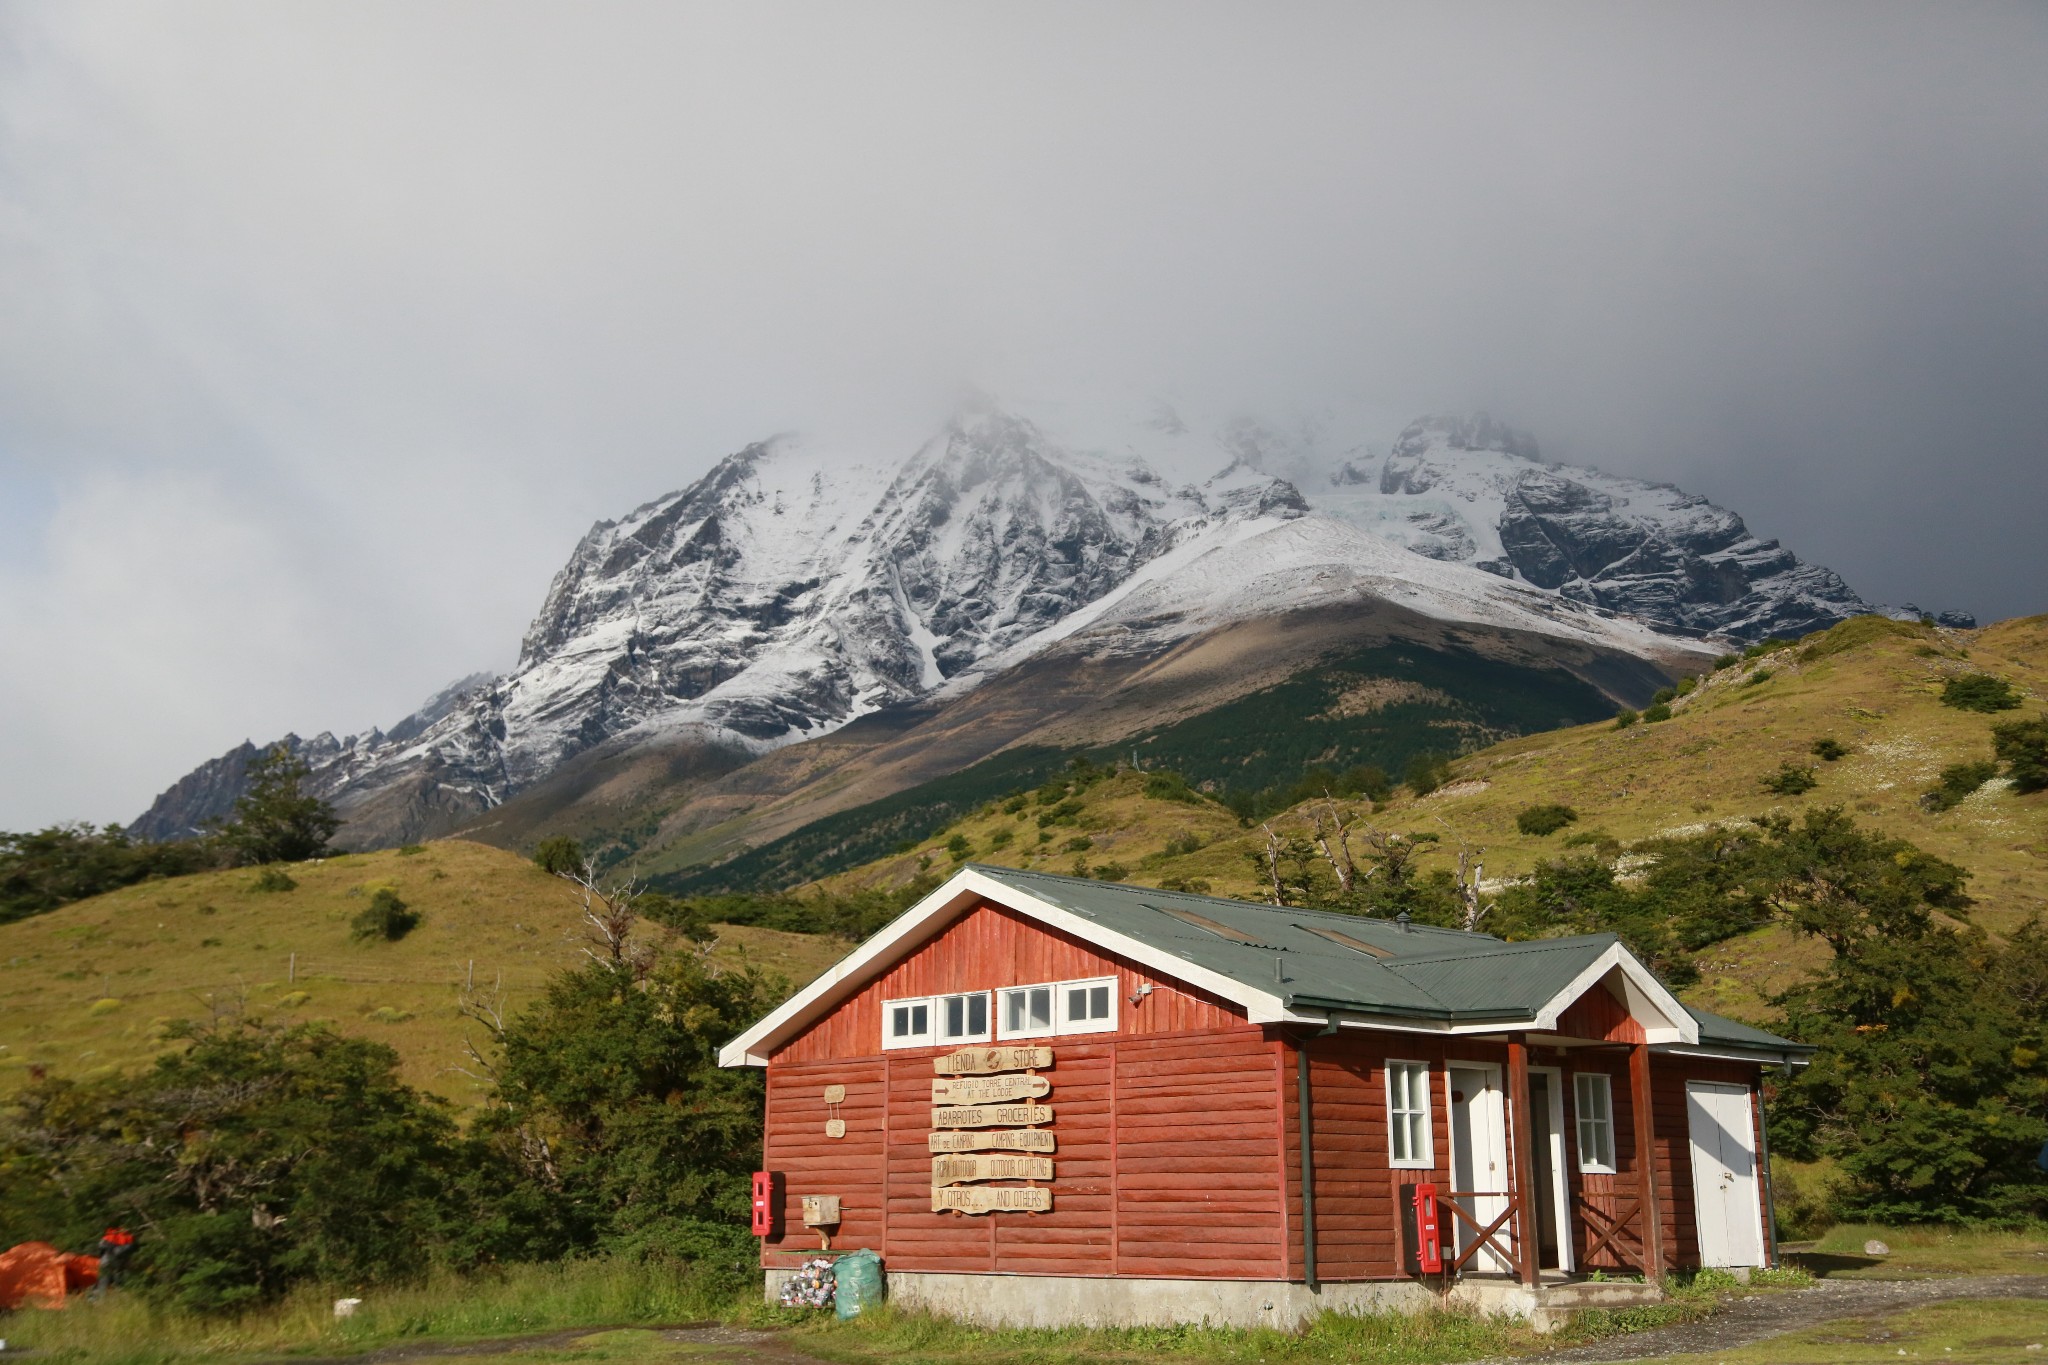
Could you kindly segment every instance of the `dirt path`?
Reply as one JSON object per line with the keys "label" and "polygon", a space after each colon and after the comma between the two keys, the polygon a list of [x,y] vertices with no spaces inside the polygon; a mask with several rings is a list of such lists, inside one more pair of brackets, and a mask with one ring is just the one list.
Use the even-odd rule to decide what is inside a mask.
{"label": "dirt path", "polygon": [[1904,1280],[1822,1280],[1806,1290],[1749,1295],[1734,1298],[1703,1320],[1649,1330],[1522,1359],[1550,1365],[1587,1365],[1655,1359],[1741,1347],[1774,1336],[1843,1319],[1878,1317],[1928,1304],[1958,1299],[2048,1298],[2048,1275],[1973,1275]]}

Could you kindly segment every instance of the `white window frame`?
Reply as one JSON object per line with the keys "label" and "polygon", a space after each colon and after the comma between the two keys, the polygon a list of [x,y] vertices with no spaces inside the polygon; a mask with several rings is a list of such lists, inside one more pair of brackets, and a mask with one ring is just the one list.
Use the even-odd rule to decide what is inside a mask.
{"label": "white window frame", "polygon": [[[995,1003],[992,991],[974,991],[937,996],[932,999],[933,1011],[932,1017],[934,1045],[947,1047],[991,1041],[994,1035]],[[946,1029],[946,1012],[953,1001],[962,1001],[963,1017],[969,1007],[966,1002],[979,998],[984,1004],[984,1027],[979,1031],[970,1030],[951,1035]]]}
{"label": "white window frame", "polygon": [[[1384,1063],[1389,1165],[1393,1169],[1431,1170],[1435,1168],[1431,1066],[1427,1061],[1390,1058]],[[1396,1123],[1407,1116],[1418,1114],[1421,1120],[1421,1137],[1419,1150],[1413,1150],[1405,1157],[1397,1154],[1395,1143]],[[1419,1103],[1420,1108],[1397,1109],[1395,1102],[1395,1078],[1397,1069],[1413,1068],[1416,1078],[1408,1091],[1411,1104]],[[1404,1123],[1402,1130],[1412,1136],[1412,1129]]]}
{"label": "white window frame", "polygon": [[[1055,988],[1055,1027],[1059,1034],[1078,1034],[1114,1032],[1118,1025],[1118,997],[1120,993],[1119,979],[1113,976],[1073,980],[1058,983]],[[1077,1020],[1069,1016],[1070,992],[1077,991],[1093,992],[1097,990],[1107,991],[1107,1015],[1103,1018],[1084,1018]]]}
{"label": "white window frame", "polygon": [[[1604,1072],[1574,1072],[1573,1077],[1573,1108],[1574,1132],[1578,1153],[1578,1168],[1581,1173],[1616,1174],[1613,1092],[1612,1076]],[[1590,1126],[1602,1134],[1605,1162],[1590,1157],[1587,1136]],[[1595,1083],[1604,1113],[1589,1116],[1585,1102],[1589,1082]]]}
{"label": "white window frame", "polygon": [[[1058,1032],[1059,982],[1039,982],[1003,988],[994,992],[998,1013],[995,1021],[998,1038],[1006,1040],[1054,1036]],[[1049,993],[1046,1023],[1042,1026],[1028,1022],[1020,1027],[1012,1028],[1008,1022],[1010,996],[1041,990]]]}
{"label": "white window frame", "polygon": [[[935,1046],[938,1021],[935,1000],[929,996],[888,1000],[882,1001],[882,1045],[885,1050]],[[895,1011],[899,1008],[915,1009],[920,1007],[926,1011],[926,1029],[920,1034],[912,1034],[899,1037],[894,1031]]]}

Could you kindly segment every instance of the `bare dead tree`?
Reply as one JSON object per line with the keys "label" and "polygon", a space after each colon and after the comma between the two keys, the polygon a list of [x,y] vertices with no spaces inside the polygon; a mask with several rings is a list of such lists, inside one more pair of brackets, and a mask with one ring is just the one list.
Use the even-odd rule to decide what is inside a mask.
{"label": "bare dead tree", "polygon": [[[501,974],[496,983],[488,992],[478,990],[472,986],[464,986],[458,998],[458,1013],[463,1017],[483,1026],[494,1044],[505,1036],[507,1010]],[[482,1084],[493,1085],[498,1079],[498,1072],[489,1055],[478,1046],[475,1038],[465,1035],[462,1048],[471,1066],[455,1066],[450,1069]]]}
{"label": "bare dead tree", "polygon": [[1284,890],[1280,871],[1281,841],[1269,823],[1262,823],[1261,827],[1266,837],[1266,846],[1263,852],[1263,863],[1269,878],[1271,889],[1272,903],[1277,906],[1285,906]]}
{"label": "bare dead tree", "polygon": [[634,879],[608,884],[601,881],[594,861],[587,859],[579,870],[557,874],[577,888],[583,912],[582,921],[591,943],[583,950],[591,959],[610,970],[630,974],[635,981],[644,979],[652,967],[654,955],[650,948],[633,940],[633,930],[637,917],[632,905],[645,889]]}
{"label": "bare dead tree", "polygon": [[[1357,878],[1357,872],[1350,844],[1350,828],[1356,816],[1347,819],[1338,805],[1326,792],[1324,806],[1313,813],[1314,843],[1335,873],[1340,894],[1349,894]],[[1334,835],[1335,847],[1331,844]]]}
{"label": "bare dead tree", "polygon": [[1475,932],[1490,908],[1480,903],[1479,888],[1483,875],[1484,847],[1470,848],[1439,814],[1437,821],[1458,840],[1459,851],[1456,878],[1459,893],[1464,906],[1462,928],[1467,932]]}

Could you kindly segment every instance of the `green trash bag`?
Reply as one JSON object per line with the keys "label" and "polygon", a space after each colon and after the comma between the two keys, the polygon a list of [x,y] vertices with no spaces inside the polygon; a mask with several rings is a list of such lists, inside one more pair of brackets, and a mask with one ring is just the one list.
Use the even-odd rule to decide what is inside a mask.
{"label": "green trash bag", "polygon": [[880,1306],[884,1293],[883,1263],[878,1254],[870,1249],[859,1249],[840,1256],[834,1264],[836,1287],[834,1299],[835,1313],[840,1320],[850,1320],[870,1309]]}

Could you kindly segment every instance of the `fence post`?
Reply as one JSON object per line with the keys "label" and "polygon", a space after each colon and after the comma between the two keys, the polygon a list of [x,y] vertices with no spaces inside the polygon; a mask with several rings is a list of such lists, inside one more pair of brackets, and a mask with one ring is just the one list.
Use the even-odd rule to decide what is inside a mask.
{"label": "fence post", "polygon": [[288,984],[295,984],[296,953],[294,951],[290,956],[288,967]]}

